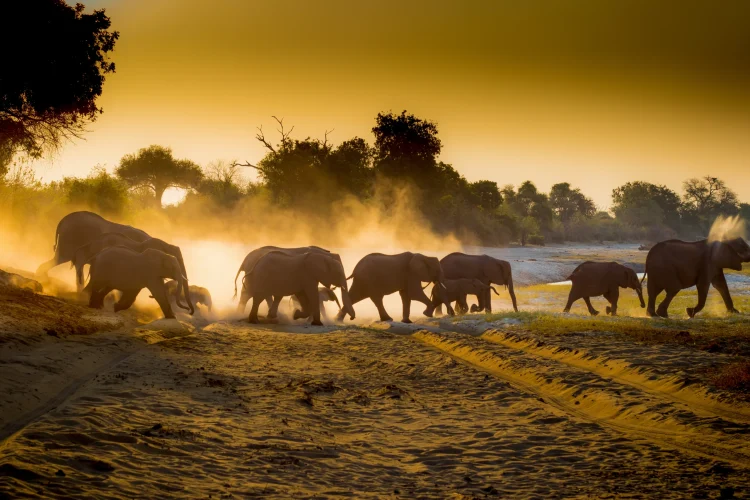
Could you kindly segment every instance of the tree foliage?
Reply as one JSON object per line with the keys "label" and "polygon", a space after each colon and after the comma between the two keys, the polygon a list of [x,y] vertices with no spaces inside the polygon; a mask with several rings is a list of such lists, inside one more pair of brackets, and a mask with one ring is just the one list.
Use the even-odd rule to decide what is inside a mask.
{"label": "tree foliage", "polygon": [[125,183],[102,168],[96,166],[87,178],[77,178],[65,177],[61,183],[61,187],[65,194],[67,201],[74,205],[81,205],[104,214],[117,214],[122,213],[128,203],[128,187]]}
{"label": "tree foliage", "polygon": [[438,136],[437,124],[419,118],[404,111],[399,115],[391,113],[385,114],[379,113],[376,118],[376,125],[372,130],[375,137],[375,156],[374,167],[377,172],[387,177],[409,180],[419,186],[428,186],[434,178],[438,166],[437,157],[440,153],[442,145]]}
{"label": "tree foliage", "polygon": [[680,215],[681,201],[678,194],[665,186],[661,186],[641,181],[627,183],[613,190],[612,198],[613,202],[612,209],[617,218],[628,224],[639,227],[657,226],[662,225],[674,231],[679,231],[681,223]]}
{"label": "tree foliage", "polygon": [[[115,64],[108,60],[108,54],[112,52],[119,35],[117,31],[110,31],[110,20],[102,9],[86,15],[82,3],[71,7],[62,0],[15,0],[3,3],[0,19],[0,46],[3,52],[0,68],[0,153],[5,154],[21,151],[33,157],[40,157],[46,150],[56,149],[63,139],[80,136],[88,122],[94,121],[101,110],[95,102],[102,92],[105,75],[115,71]],[[0,169],[4,161],[0,157]]]}
{"label": "tree foliage", "polygon": [[688,223],[700,227],[706,234],[718,215],[736,215],[739,211],[739,204],[736,194],[728,188],[723,180],[710,176],[706,176],[702,178],[691,178],[684,182],[683,187],[685,192],[682,205],[683,217]]}
{"label": "tree foliage", "polygon": [[155,203],[160,204],[165,190],[171,187],[179,187],[187,189],[198,189],[204,174],[198,165],[187,159],[175,159],[170,148],[156,145],[140,149],[136,154],[124,155],[115,171],[116,175],[132,188],[145,188],[151,191],[154,196]]}
{"label": "tree foliage", "polygon": [[575,215],[579,214],[585,217],[592,217],[596,212],[596,208],[594,202],[583,194],[578,188],[572,189],[570,183],[565,182],[553,185],[550,191],[549,198],[550,205],[556,214],[564,224],[569,222]]}

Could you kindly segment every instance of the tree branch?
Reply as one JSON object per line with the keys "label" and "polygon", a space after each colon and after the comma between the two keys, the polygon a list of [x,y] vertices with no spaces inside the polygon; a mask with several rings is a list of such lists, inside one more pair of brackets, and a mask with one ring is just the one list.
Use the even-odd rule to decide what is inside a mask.
{"label": "tree branch", "polygon": [[236,167],[250,167],[262,172],[263,170],[262,168],[252,164],[246,161],[245,163],[239,163],[235,161],[231,163],[231,166]]}
{"label": "tree branch", "polygon": [[294,126],[287,132],[284,131],[283,117],[282,119],[277,118],[277,117],[272,115],[272,119],[273,117],[279,125],[280,128],[276,130],[280,133],[280,134],[282,138],[281,139],[282,144],[286,143],[289,139],[290,134],[291,134],[294,129]]}
{"label": "tree branch", "polygon": [[[268,142],[266,140],[263,133],[262,126],[262,125],[258,127],[259,132],[256,135],[256,139],[262,143],[263,143],[266,148],[275,153],[276,151],[272,145]],[[250,166],[252,165],[247,165]]]}

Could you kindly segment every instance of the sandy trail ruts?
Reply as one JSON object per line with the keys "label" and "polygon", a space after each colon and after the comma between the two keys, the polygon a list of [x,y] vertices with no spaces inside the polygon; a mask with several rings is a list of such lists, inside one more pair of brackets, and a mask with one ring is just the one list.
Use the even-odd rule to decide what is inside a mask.
{"label": "sandy trail ruts", "polygon": [[[324,497],[479,498],[498,496],[517,498],[615,496],[682,498],[688,495],[718,496],[721,487],[750,492],[749,464],[736,454],[728,457],[728,444],[718,451],[725,460],[719,463],[688,447],[674,446],[655,434],[631,432],[627,425],[610,425],[606,418],[592,419],[595,406],[585,401],[612,387],[619,389],[634,414],[665,411],[663,430],[693,426],[716,433],[723,431],[686,418],[671,402],[653,400],[653,395],[633,387],[596,379],[579,368],[481,338],[458,334],[419,332],[406,336],[377,330],[351,329],[308,335],[253,328],[244,323],[216,323],[202,333],[143,348],[85,384],[65,402],[17,433],[0,453],[0,484],[0,492],[15,496],[143,498],[194,497]],[[507,358],[520,370],[539,370],[544,376],[517,382],[492,366],[479,368],[473,356],[481,349],[495,366]],[[566,392],[566,380],[579,384],[579,392]],[[577,396],[584,408],[567,401]]]}

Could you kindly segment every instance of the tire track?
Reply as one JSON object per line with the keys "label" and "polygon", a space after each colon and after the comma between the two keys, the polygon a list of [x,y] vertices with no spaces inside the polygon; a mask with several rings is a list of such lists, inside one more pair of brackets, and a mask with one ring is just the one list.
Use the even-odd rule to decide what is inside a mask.
{"label": "tire track", "polygon": [[546,344],[536,339],[491,329],[479,336],[486,340],[539,357],[559,362],[575,368],[591,372],[601,377],[634,387],[646,393],[688,406],[695,414],[697,409],[706,416],[722,418],[750,427],[750,409],[747,405],[731,406],[709,395],[705,389],[702,390],[692,386],[686,386],[684,380],[677,376],[669,377],[662,377],[645,369],[640,369],[625,360],[597,355],[582,348],[575,348],[553,344]]}
{"label": "tire track", "polygon": [[659,400],[654,401],[649,395],[635,387],[621,384],[588,371],[579,369],[550,359],[540,359],[522,351],[498,345],[480,337],[466,336],[455,337],[427,331],[418,331],[413,337],[458,359],[468,363],[540,397],[547,403],[566,413],[597,424],[708,458],[722,460],[746,468],[750,466],[750,444],[746,437],[716,429],[717,419],[701,418],[690,412]]}

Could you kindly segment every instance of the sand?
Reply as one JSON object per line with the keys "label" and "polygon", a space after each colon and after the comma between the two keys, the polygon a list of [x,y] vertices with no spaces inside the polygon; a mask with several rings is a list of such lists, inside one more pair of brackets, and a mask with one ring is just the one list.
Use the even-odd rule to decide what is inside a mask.
{"label": "sand", "polygon": [[[459,320],[415,318],[413,325],[367,321],[358,326],[250,325],[244,320],[207,320],[197,317],[150,321],[142,313],[95,311],[47,296],[14,296],[14,310],[28,313],[0,325],[0,498],[503,498],[740,498],[750,496],[750,404],[708,385],[706,374],[714,365],[736,359],[730,354],[700,350],[688,345],[650,344],[601,331],[544,337],[518,328],[514,317],[493,321],[478,315]],[[49,309],[57,310],[68,328],[48,334]],[[562,257],[549,279],[556,282],[569,264]]]}

